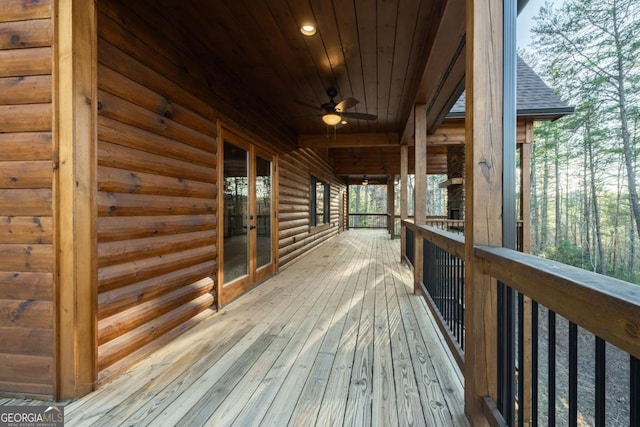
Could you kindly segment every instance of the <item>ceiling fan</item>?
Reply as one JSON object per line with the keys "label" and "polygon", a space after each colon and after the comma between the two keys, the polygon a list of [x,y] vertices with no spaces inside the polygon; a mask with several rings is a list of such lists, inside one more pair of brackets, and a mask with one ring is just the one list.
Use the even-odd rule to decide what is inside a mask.
{"label": "ceiling fan", "polygon": [[350,112],[346,111],[359,103],[357,99],[350,97],[344,99],[337,103],[334,99],[338,94],[338,92],[334,87],[330,87],[325,91],[330,100],[320,106],[320,110],[325,111],[321,118],[326,125],[338,127],[347,123],[347,119],[372,120],[376,120],[378,116],[366,113]]}

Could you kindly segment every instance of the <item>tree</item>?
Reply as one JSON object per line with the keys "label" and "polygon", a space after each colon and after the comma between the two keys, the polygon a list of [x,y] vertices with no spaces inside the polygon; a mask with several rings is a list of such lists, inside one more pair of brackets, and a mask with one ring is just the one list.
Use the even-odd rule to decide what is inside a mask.
{"label": "tree", "polygon": [[640,71],[637,65],[640,60],[640,41],[637,36],[640,32],[640,6],[637,0],[567,0],[557,14],[548,4],[542,8],[535,30],[536,36],[536,46],[547,61],[562,63],[566,74],[572,77],[583,93],[599,94],[602,101],[607,103],[610,112],[616,114],[617,127],[624,156],[630,207],[636,226],[636,233],[640,237],[640,206],[630,128],[630,113],[634,108],[633,102],[638,100],[638,90],[640,86]]}

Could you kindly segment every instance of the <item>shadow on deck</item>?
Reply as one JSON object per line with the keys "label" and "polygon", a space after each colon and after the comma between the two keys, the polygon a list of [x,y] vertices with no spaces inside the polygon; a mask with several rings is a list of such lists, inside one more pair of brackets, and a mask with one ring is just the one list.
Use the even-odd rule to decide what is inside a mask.
{"label": "shadow on deck", "polygon": [[390,240],[384,231],[347,231],[290,265],[279,274],[229,305],[216,315],[198,325],[89,395],[65,406],[66,425],[169,425],[239,425],[311,425],[326,426],[349,425],[426,425],[431,426],[468,425],[464,412],[462,376],[447,351],[422,298],[412,294],[412,272],[399,262],[399,242]]}

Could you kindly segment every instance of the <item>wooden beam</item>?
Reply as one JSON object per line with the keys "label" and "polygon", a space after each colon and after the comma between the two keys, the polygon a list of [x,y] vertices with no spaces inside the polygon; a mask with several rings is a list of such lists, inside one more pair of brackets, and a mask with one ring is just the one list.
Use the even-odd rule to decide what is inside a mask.
{"label": "wooden beam", "polygon": [[357,133],[353,134],[337,134],[332,136],[322,135],[300,135],[298,139],[298,144],[300,148],[341,148],[364,147],[395,146],[399,145],[399,136],[395,133]]}
{"label": "wooden beam", "polygon": [[97,350],[96,345],[96,261],[97,257],[96,238],[96,170],[97,66],[97,30],[95,2],[72,0],[58,0],[56,4],[55,22],[56,46],[54,57],[54,125],[59,169],[55,185],[55,205],[56,253],[58,257],[56,320],[57,356],[56,400],[60,400],[79,397],[92,391],[96,377]]}
{"label": "wooden beam", "polygon": [[[427,113],[427,108],[425,104],[417,104],[414,109],[415,127],[415,177],[414,216],[416,225],[421,225],[426,223],[426,201],[427,153],[427,121],[426,117]],[[414,292],[417,294],[421,292],[421,284],[423,280],[423,238],[417,233],[415,233]]]}
{"label": "wooden beam", "polygon": [[486,396],[497,402],[497,366],[495,354],[497,346],[497,283],[482,270],[481,263],[474,260],[474,245],[502,246],[502,142],[503,44],[502,34],[503,10],[502,2],[488,0],[467,0],[466,61],[466,141],[465,176],[466,187],[465,208],[465,296],[466,300],[465,323],[465,410],[472,425],[485,425],[487,421],[483,412],[483,401]]}
{"label": "wooden beam", "polygon": [[426,118],[427,110],[425,104],[417,104],[414,109],[415,125],[415,164],[414,168],[415,178],[415,200],[414,204],[415,210],[415,225],[425,224],[426,218],[426,186],[427,164],[427,125]]}
{"label": "wooden beam", "polygon": [[[438,32],[433,45],[414,99],[414,104],[426,104],[428,108],[430,117],[438,117],[442,113],[431,107],[435,106],[437,98],[443,98],[437,105],[439,111],[443,108],[458,86],[462,77],[460,73],[457,57],[463,57],[465,53],[458,48],[463,44],[465,33],[464,17],[465,13],[465,3],[461,0],[449,0],[446,4],[441,20],[433,24],[448,30]],[[407,109],[408,113],[401,139],[404,143],[408,143],[414,132],[414,125],[413,109]],[[454,81],[450,82],[452,76],[455,76]]]}

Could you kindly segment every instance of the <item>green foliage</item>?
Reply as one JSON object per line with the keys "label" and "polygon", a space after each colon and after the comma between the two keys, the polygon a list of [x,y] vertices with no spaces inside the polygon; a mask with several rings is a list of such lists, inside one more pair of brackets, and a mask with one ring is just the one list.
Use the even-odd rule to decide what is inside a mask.
{"label": "green foliage", "polygon": [[636,178],[640,170],[638,159],[640,151],[640,32],[640,0],[566,0],[558,10],[547,3],[540,11],[534,31],[534,51],[521,53],[543,78],[568,103],[575,106],[575,113],[556,122],[538,124],[535,130],[536,140],[533,152],[532,227],[532,240],[534,252],[572,265],[604,273],[640,284],[640,205]]}
{"label": "green foliage", "polygon": [[593,267],[589,258],[589,254],[585,253],[584,249],[578,246],[569,240],[564,239],[559,242],[559,245],[548,245],[544,250],[539,253],[541,257],[558,261],[565,264],[589,270],[593,270]]}

